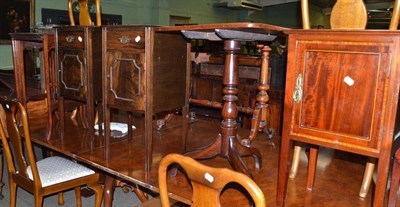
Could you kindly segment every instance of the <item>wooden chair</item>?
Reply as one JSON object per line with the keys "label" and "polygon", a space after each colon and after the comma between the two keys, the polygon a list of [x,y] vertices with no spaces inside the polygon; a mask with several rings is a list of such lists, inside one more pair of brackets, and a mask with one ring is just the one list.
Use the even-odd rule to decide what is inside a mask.
{"label": "wooden chair", "polygon": [[[0,122],[0,135],[4,149],[8,165],[8,171],[10,195],[10,207],[16,207],[16,194],[17,186],[21,187],[34,195],[35,207],[41,207],[43,202],[43,197],[52,194],[74,188],[77,196],[77,206],[81,206],[80,187],[86,185],[95,191],[96,196],[95,201],[95,206],[101,206],[103,188],[99,183],[99,175],[92,170],[73,161],[60,157],[55,156],[36,161],[30,136],[27,114],[25,109],[22,104],[14,100],[9,100],[4,98],[0,98],[0,106],[5,112],[6,116],[5,125]],[[18,125],[17,116],[17,112],[21,118],[22,128],[22,136]],[[58,201],[61,206],[64,203],[62,199]],[[8,138],[5,134],[8,133]]]}
{"label": "wooden chair", "polygon": [[165,207],[170,206],[170,202],[168,197],[167,180],[167,172],[168,166],[175,163],[181,166],[184,170],[191,183],[193,190],[192,203],[191,207],[201,207],[205,206],[210,207],[215,207],[220,206],[220,202],[219,198],[222,190],[229,183],[235,182],[243,186],[245,190],[247,190],[249,194],[252,198],[256,207],[262,207],[266,206],[263,193],[254,181],[244,174],[240,173],[224,168],[214,168],[203,165],[191,158],[177,154],[169,154],[162,159],[159,166],[159,183],[161,202],[162,206]]}
{"label": "wooden chair", "polygon": [[400,172],[400,147],[396,152],[394,157],[392,173],[391,182],[389,190],[388,207],[394,207],[396,206],[397,192],[399,188]]}
{"label": "wooden chair", "polygon": [[[90,0],[78,0],[79,6],[79,25],[84,26],[90,26],[93,24],[92,23],[89,12],[88,1]],[[100,0],[95,0],[96,12],[96,26],[101,26],[101,19],[100,4]],[[73,11],[72,0],[68,0],[68,12],[71,26],[76,26],[75,21],[73,14]]]}
{"label": "wooden chair", "polygon": [[[365,29],[367,24],[367,12],[366,8],[364,4],[361,0],[357,1],[338,0],[334,7],[332,11],[331,18],[331,29],[343,29],[354,30]],[[365,198],[367,195],[371,182],[375,166],[375,159],[368,159],[365,170],[364,175],[363,181],[360,189],[359,196]],[[295,178],[297,173],[298,167],[300,160],[301,146],[297,145],[294,148],[292,163],[289,176],[291,178]],[[310,22],[308,8],[308,0],[302,0],[301,2],[303,29],[310,29]],[[393,15],[390,25],[389,30],[397,30],[399,19],[399,1],[396,0],[394,7]],[[309,166],[313,165],[310,161]]]}

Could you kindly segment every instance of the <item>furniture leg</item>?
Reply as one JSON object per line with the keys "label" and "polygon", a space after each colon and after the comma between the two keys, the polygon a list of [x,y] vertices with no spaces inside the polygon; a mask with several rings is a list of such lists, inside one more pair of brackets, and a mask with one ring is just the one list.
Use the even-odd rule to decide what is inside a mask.
{"label": "furniture leg", "polygon": [[131,112],[128,112],[128,138],[131,139],[132,137],[132,129],[133,121],[133,117]]}
{"label": "furniture leg", "polygon": [[82,124],[84,128],[89,128],[90,131],[90,120],[87,119],[87,115],[88,116],[92,115],[89,113],[88,112],[93,109],[89,109],[89,103],[87,103],[85,107],[85,105],[81,105],[79,108],[80,115]]}
{"label": "furniture leg", "polygon": [[195,159],[208,159],[216,156],[220,154],[221,152],[221,145],[222,139],[221,134],[219,134],[212,144],[204,148],[201,148],[197,150],[185,153],[185,155],[191,157]]}
{"label": "furniture leg", "polygon": [[62,204],[63,206],[65,202],[64,201],[63,193],[61,192],[59,193],[58,194],[58,203],[61,207]]}
{"label": "furniture leg", "polygon": [[392,172],[391,181],[389,193],[388,203],[388,207],[395,207],[396,205],[397,196],[397,192],[399,188],[400,172],[400,150],[399,148],[396,152],[393,163],[393,167]]}
{"label": "furniture leg", "polygon": [[256,148],[244,146],[238,143],[236,142],[238,141],[231,140],[236,144],[236,148],[238,151],[240,156],[242,157],[253,156],[253,157],[255,161],[255,165],[256,169],[260,169],[262,166],[262,158],[261,154]]}
{"label": "furniture leg", "polygon": [[61,131],[61,135],[62,137],[65,131],[65,113],[64,102],[64,98],[61,96],[58,97],[59,103],[59,109],[60,125]]}
{"label": "furniture leg", "polygon": [[47,139],[50,140],[52,133],[53,128],[52,109],[52,99],[51,94],[50,75],[51,74],[50,69],[50,63],[49,61],[50,57],[50,53],[49,46],[51,41],[50,41],[48,36],[46,35],[43,40],[43,49],[42,54],[43,58],[40,58],[43,60],[42,65],[44,73],[46,95],[46,99],[48,114],[48,130]]}
{"label": "furniture leg", "polygon": [[318,154],[318,146],[311,146],[310,149],[308,167],[307,185],[307,190],[312,191],[313,186],[315,177],[315,173],[316,169]]}
{"label": "furniture leg", "polygon": [[281,148],[279,162],[278,180],[276,201],[277,207],[283,207],[284,205],[285,198],[287,186],[288,179],[288,175],[290,162],[289,158],[291,147],[290,140],[286,137],[287,138],[283,137],[288,135],[283,135],[282,139],[281,140]]}
{"label": "furniture leg", "polygon": [[74,189],[75,193],[77,206],[82,206],[81,195],[81,188],[79,187],[77,187]]}
{"label": "furniture leg", "polygon": [[104,207],[112,207],[113,195],[114,195],[115,187],[115,179],[113,177],[106,175],[105,174],[104,189],[103,193],[104,201]]}
{"label": "furniture leg", "polygon": [[182,134],[181,140],[182,152],[185,153],[186,151],[186,141],[188,132],[189,114],[189,107],[187,103],[182,109],[182,127],[181,136]]}
{"label": "furniture leg", "polygon": [[[236,138],[232,139],[232,137],[229,141],[229,143],[231,147],[228,148],[228,151],[227,158],[229,162],[235,171],[243,172],[253,179],[251,172],[249,170],[241,158],[240,152],[238,151],[236,147],[237,147],[240,145],[236,140]],[[256,164],[257,167],[259,167],[259,164]]]}
{"label": "furniture leg", "polygon": [[363,181],[360,189],[359,196],[363,198],[365,198],[367,195],[369,190],[373,175],[375,167],[375,161],[370,158],[368,158],[365,169],[364,174]]}
{"label": "furniture leg", "polygon": [[295,178],[298,170],[298,166],[300,161],[300,156],[302,147],[297,145],[295,145],[294,148],[292,163],[289,176],[291,178]]}
{"label": "furniture leg", "polygon": [[4,187],[3,176],[3,163],[4,165],[3,158],[3,151],[1,147],[0,150],[0,199],[1,201],[4,197],[2,193],[3,185]]}
{"label": "furniture leg", "polygon": [[104,128],[105,146],[105,151],[106,157],[109,157],[110,145],[110,112],[110,108],[105,106],[105,103],[103,108],[104,118]]}
{"label": "furniture leg", "polygon": [[129,190],[135,193],[136,195],[142,203],[148,201],[148,195],[143,191],[139,189],[137,185],[132,186],[120,180],[114,179],[115,186],[121,187],[125,193],[129,192]]}
{"label": "furniture leg", "polygon": [[[250,146],[250,144],[255,138],[259,130],[266,128],[268,128],[267,124],[268,108],[268,103],[269,97],[267,92],[270,87],[268,81],[269,54],[271,50],[268,46],[261,45],[257,45],[257,48],[261,51],[262,55],[262,59],[260,74],[260,83],[258,87],[258,92],[256,100],[257,100],[258,104],[256,108],[253,113],[252,123],[251,129],[251,133],[248,139],[244,139],[241,143],[247,146]],[[271,135],[267,129],[269,136]]]}
{"label": "furniture leg", "polygon": [[386,192],[387,181],[388,175],[388,171],[390,160],[390,150],[388,150],[389,152],[382,152],[382,156],[378,159],[377,174],[377,179],[376,183],[375,190],[373,205],[375,207],[379,207],[383,206],[385,196]]}

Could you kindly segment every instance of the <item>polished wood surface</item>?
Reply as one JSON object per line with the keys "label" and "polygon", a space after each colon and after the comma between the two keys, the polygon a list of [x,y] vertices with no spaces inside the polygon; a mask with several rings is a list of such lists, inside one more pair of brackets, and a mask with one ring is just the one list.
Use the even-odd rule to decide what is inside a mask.
{"label": "polished wood surface", "polygon": [[167,207],[171,204],[168,196],[167,177],[168,168],[175,164],[182,168],[190,181],[193,193],[191,200],[192,202],[191,207],[221,207],[220,199],[220,195],[223,190],[228,184],[233,183],[238,184],[246,190],[249,194],[255,207],[265,207],[266,204],[264,194],[254,181],[245,174],[236,172],[226,168],[213,168],[202,164],[189,157],[177,154],[169,154],[160,161],[158,177],[161,202],[162,206]]}
{"label": "polished wood surface", "polygon": [[[50,140],[45,139],[47,130],[34,125],[40,121],[30,122],[32,130],[31,135],[33,142],[71,157],[96,168],[111,176],[116,177],[130,184],[135,184],[152,191],[158,192],[158,166],[162,157],[170,153],[180,153],[180,136],[183,119],[179,116],[173,116],[171,121],[159,131],[153,130],[153,160],[151,170],[146,173],[145,166],[143,135],[144,123],[143,119],[136,121],[137,125],[132,138],[125,137],[111,140],[111,147],[108,156],[106,156],[103,138],[98,136],[90,137],[86,129],[72,124],[68,119],[66,123],[66,135],[62,137],[57,129]],[[365,199],[360,199],[357,195],[364,170],[366,157],[354,154],[324,148],[320,148],[315,182],[312,193],[305,190],[307,178],[307,160],[305,156],[301,159],[299,171],[296,179],[288,181],[286,201],[286,206],[332,206],[365,207],[372,206],[372,197],[370,192]],[[259,135],[252,144],[255,148],[259,149],[263,157],[263,168],[254,171],[253,176],[256,183],[262,190],[266,199],[266,206],[276,206],[276,188],[278,173],[280,142],[279,137],[274,137],[271,141],[264,136]],[[205,119],[201,117],[189,125],[187,147],[189,151],[205,146],[213,142],[215,134],[219,132],[219,121],[212,119]],[[183,174],[179,170],[177,176],[168,178],[168,185],[170,197],[183,202],[190,203],[191,191],[190,185]],[[221,200],[223,206],[248,206],[248,200],[238,189],[230,188],[222,193]],[[202,160],[201,163],[214,167],[224,167],[232,169],[228,161],[220,156],[214,159]],[[255,167],[252,158],[248,157],[243,159],[252,171]],[[238,129],[239,137],[246,137],[250,131],[243,129]]]}
{"label": "polished wood surface", "polygon": [[[399,31],[351,31],[329,30],[289,30],[289,45],[288,68],[292,68],[287,74],[284,122],[281,153],[277,205],[283,207],[286,186],[291,142],[296,141],[337,149],[373,157],[378,159],[378,165],[376,187],[374,193],[374,206],[382,206],[384,201],[395,119],[399,86],[397,78],[400,74],[398,57],[399,49]],[[309,179],[312,185],[313,174],[311,169]],[[310,156],[310,160],[316,160],[316,156]]]}
{"label": "polished wood surface", "polygon": [[[10,207],[16,207],[16,201],[17,187],[21,187],[34,195],[34,202],[36,207],[41,207],[45,196],[65,191],[65,190],[74,188],[77,196],[77,206],[81,206],[80,187],[86,185],[95,191],[96,196],[95,203],[95,207],[100,207],[102,199],[102,187],[99,182],[100,175],[95,173],[85,176],[79,177],[61,182],[55,179],[53,184],[45,186],[42,179],[50,179],[41,177],[46,172],[40,171],[40,169],[58,168],[60,163],[54,162],[45,162],[40,164],[36,162],[29,130],[27,112],[21,103],[14,100],[11,100],[1,97],[0,102],[1,106],[5,113],[5,125],[0,121],[0,134],[7,161],[9,182],[10,200]],[[61,195],[58,203],[62,205],[64,202]],[[22,123],[21,132],[18,126],[18,122]],[[29,170],[32,176],[27,175]],[[20,119],[16,118],[18,113]],[[47,176],[52,177],[48,173]]]}

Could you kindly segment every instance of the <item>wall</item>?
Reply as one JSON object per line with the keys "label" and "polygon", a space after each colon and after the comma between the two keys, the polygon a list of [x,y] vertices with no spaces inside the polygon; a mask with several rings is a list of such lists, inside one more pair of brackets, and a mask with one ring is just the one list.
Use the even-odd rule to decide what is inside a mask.
{"label": "wall", "polygon": [[[102,13],[113,14],[119,14],[123,16],[123,24],[141,24],[164,25],[169,25],[169,19],[170,15],[190,17],[191,23],[203,24],[210,23],[233,22],[245,22],[243,21],[265,23],[288,27],[301,28],[300,2],[266,7],[261,11],[235,10],[226,8],[216,7],[213,4],[216,0],[101,0],[101,7]],[[36,16],[35,21],[38,23],[42,22],[41,15],[41,8],[47,8],[67,10],[67,0],[36,0],[35,12]],[[10,45],[0,45],[0,69],[12,69],[12,57]],[[311,15],[319,18],[312,19],[312,25],[324,24],[324,17],[320,14],[319,10],[310,8]]]}

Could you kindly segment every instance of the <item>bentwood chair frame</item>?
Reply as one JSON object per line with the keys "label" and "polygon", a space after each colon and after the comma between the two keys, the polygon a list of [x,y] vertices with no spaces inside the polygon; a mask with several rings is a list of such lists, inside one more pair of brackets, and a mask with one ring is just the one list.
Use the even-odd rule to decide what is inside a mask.
{"label": "bentwood chair frame", "polygon": [[170,202],[168,197],[167,178],[167,172],[168,166],[175,163],[182,167],[191,183],[193,190],[192,203],[191,207],[216,207],[220,206],[220,194],[226,185],[233,182],[241,185],[249,194],[253,200],[256,207],[264,207],[266,206],[264,194],[254,181],[249,177],[242,173],[236,172],[226,168],[213,168],[202,164],[189,157],[177,154],[169,154],[161,160],[159,167],[159,183],[161,203],[163,207],[169,206]]}

